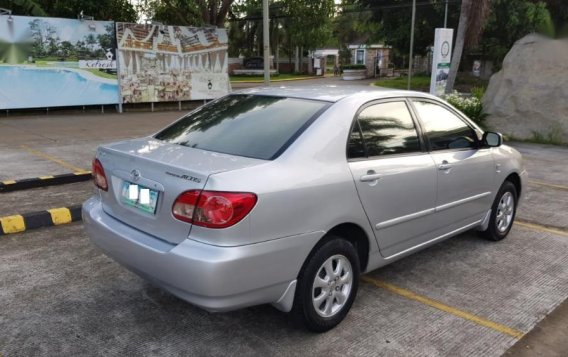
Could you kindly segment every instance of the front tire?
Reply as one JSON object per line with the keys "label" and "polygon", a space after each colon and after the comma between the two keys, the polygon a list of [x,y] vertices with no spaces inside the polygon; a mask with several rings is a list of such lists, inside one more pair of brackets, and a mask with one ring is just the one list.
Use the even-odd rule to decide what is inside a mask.
{"label": "front tire", "polygon": [[494,241],[499,241],[505,238],[511,229],[515,218],[517,205],[517,194],[516,187],[509,181],[505,181],[499,191],[492,206],[492,210],[488,228],[481,233],[486,239]]}
{"label": "front tire", "polygon": [[358,254],[354,246],[349,242],[339,237],[332,236],[329,240],[315,250],[309,257],[300,273],[293,306],[293,314],[307,329],[316,332],[325,332],[337,326],[346,316],[352,305],[357,293],[360,270]]}

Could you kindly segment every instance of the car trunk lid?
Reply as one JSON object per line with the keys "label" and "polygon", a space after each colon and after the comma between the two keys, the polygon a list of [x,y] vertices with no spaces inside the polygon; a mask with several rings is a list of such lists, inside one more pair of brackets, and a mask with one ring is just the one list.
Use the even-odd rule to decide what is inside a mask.
{"label": "car trunk lid", "polygon": [[[101,191],[103,208],[106,213],[128,225],[168,242],[176,244],[187,238],[191,225],[173,218],[172,207],[177,197],[183,192],[195,189],[203,189],[209,175],[257,165],[267,162],[262,160],[218,153],[167,143],[151,138],[142,138],[99,147],[97,156],[104,168],[109,187],[107,192]],[[129,185],[135,185],[142,189],[149,189],[155,204],[155,211],[146,206],[142,207],[127,198]]]}

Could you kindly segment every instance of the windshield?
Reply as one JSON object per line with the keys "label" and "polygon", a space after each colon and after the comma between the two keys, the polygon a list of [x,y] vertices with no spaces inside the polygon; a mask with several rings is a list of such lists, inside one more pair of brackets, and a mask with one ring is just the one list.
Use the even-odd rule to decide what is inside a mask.
{"label": "windshield", "polygon": [[154,136],[159,140],[195,148],[211,151],[261,159],[274,159],[284,151],[299,134],[305,130],[323,109],[331,104],[327,102],[272,96],[252,95],[230,95],[204,106],[196,111],[191,113]]}

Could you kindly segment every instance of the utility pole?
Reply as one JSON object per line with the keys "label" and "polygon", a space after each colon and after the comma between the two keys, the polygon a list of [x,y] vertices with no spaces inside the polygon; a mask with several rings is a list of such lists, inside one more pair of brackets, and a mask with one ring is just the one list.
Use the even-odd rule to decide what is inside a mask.
{"label": "utility pole", "polygon": [[447,28],[447,24],[448,10],[448,0],[445,0],[445,9],[444,24],[444,28]]}
{"label": "utility pole", "polygon": [[412,73],[413,61],[413,57],[414,35],[415,22],[416,10],[416,0],[413,0],[412,9],[411,31],[410,44],[410,54],[409,63],[408,78],[407,89],[410,90],[411,86]]}
{"label": "utility pole", "polygon": [[269,11],[268,0],[263,0],[263,45],[264,67],[264,83],[266,86],[270,85],[270,57],[269,34]]}

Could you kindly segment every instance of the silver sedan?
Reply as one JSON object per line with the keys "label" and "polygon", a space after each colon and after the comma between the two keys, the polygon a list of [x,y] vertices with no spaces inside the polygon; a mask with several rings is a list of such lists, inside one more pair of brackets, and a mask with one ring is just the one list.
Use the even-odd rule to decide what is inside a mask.
{"label": "silver sedan", "polygon": [[367,87],[319,87],[251,89],[225,96],[191,112],[153,136],[101,146],[92,165],[97,193],[82,205],[85,228],[96,245],[121,264],[178,297],[210,311],[224,311],[267,303],[292,314],[313,331],[327,331],[343,321],[357,294],[359,276],[443,240],[474,228],[493,241],[504,239],[510,231],[526,177],[520,153],[503,144],[500,134],[484,131],[444,101],[423,93],[389,90]]}

